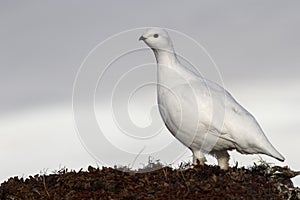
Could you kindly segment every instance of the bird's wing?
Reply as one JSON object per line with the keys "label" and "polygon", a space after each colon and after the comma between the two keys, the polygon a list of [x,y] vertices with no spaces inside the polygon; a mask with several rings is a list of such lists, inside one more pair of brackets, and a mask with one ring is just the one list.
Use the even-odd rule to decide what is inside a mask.
{"label": "bird's wing", "polygon": [[207,106],[211,108],[207,109],[211,111],[207,116],[210,117],[210,125],[211,133],[217,135],[221,138],[225,140],[229,141],[235,144],[240,143],[239,138],[242,138],[241,135],[247,136],[247,134],[250,130],[252,132],[252,136],[255,135],[259,135],[263,134],[262,130],[253,116],[235,100],[229,92],[218,84],[208,80],[203,79],[195,81],[199,91],[200,95],[200,101],[207,102],[211,103],[203,103]]}

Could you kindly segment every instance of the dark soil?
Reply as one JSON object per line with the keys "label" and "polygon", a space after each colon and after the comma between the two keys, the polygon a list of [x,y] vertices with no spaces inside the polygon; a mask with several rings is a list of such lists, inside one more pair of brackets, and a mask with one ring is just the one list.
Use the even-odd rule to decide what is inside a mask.
{"label": "dark soil", "polygon": [[222,170],[216,166],[208,166],[182,167],[179,169],[173,169],[169,167],[165,167],[151,172],[139,173],[135,171],[128,171],[125,167],[123,170],[105,167],[101,169],[98,168],[88,167],[88,171],[70,171],[63,169],[53,174],[47,175],[39,175],[31,176],[26,179],[16,177],[10,178],[0,186],[0,199],[8,199],[12,200],[27,199],[111,199],[299,199],[300,195],[300,188],[294,188],[290,179],[300,173],[294,172],[286,167],[271,167],[267,165],[254,166],[250,169],[238,168],[231,168],[227,171]]}

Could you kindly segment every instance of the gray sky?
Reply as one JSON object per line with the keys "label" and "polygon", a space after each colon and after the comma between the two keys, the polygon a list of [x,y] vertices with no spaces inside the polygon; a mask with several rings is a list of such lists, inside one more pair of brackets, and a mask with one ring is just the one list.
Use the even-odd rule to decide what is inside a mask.
{"label": "gray sky", "polygon": [[129,3],[94,1],[83,2],[79,1],[66,2],[52,1],[34,1],[20,2],[2,1],[0,16],[1,31],[0,66],[1,90],[4,97],[0,101],[0,109],[4,112],[47,103],[70,101],[72,84],[77,70],[84,57],[94,46],[111,35],[132,28],[150,26],[158,26],[170,28],[183,32],[194,38],[206,48],[220,67],[225,83],[242,80],[266,79],[271,80],[275,78],[281,80],[291,79],[299,77],[300,71],[298,65],[300,48],[299,29],[300,18],[298,14],[300,2],[296,0],[287,2],[283,1],[252,1],[197,1],[186,3],[177,3],[153,1],[145,3],[138,1],[133,1]]}
{"label": "gray sky", "polygon": [[[226,87],[240,102],[254,114],[265,129],[272,143],[286,156],[288,164],[299,170],[300,162],[296,161],[295,152],[299,130],[299,114],[300,64],[300,14],[300,0],[282,1],[266,0],[220,1],[194,1],[173,3],[175,1],[132,1],[128,2],[102,1],[0,1],[0,89],[1,93],[0,104],[0,151],[1,163],[6,162],[0,175],[2,180],[11,175],[26,173],[34,173],[44,168],[54,168],[60,164],[76,168],[93,162],[81,145],[75,133],[72,115],[72,87],[79,67],[83,60],[96,45],[110,36],[129,29],[153,26],[165,27],[185,33],[203,45],[217,63]],[[132,54],[126,62],[130,64],[130,59],[135,59],[153,61],[152,51],[143,51],[143,53]],[[188,50],[189,46],[180,43],[173,33],[176,50],[192,57],[194,52]],[[137,41],[138,35],[134,39],[123,42],[141,48],[146,47]],[[45,162],[42,155],[57,158],[53,163]],[[27,166],[23,173],[20,169],[11,170],[15,165]],[[41,146],[35,144],[47,140],[39,154],[35,154]],[[115,44],[110,48],[115,49],[122,48],[122,44]],[[50,138],[61,137],[61,144]],[[32,162],[24,158],[24,155],[31,155]],[[200,66],[199,70],[208,68]],[[57,150],[50,149],[55,145]],[[6,161],[14,158],[15,161]]]}

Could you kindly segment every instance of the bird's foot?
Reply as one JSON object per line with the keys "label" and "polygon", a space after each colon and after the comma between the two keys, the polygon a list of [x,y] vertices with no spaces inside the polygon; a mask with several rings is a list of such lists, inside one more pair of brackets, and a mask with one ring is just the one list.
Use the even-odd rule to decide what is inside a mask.
{"label": "bird's foot", "polygon": [[202,165],[205,165],[206,160],[207,161],[205,157],[198,159],[197,158],[193,160],[193,164],[192,167],[197,166],[198,165],[199,166],[200,165],[204,166]]}

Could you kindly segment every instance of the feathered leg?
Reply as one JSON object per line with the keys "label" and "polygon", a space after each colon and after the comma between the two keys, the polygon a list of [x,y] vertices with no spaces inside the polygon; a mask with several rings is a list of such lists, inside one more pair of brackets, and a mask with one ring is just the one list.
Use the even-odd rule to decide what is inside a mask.
{"label": "feathered leg", "polygon": [[201,151],[197,150],[195,151],[193,151],[193,164],[196,165],[198,164],[197,161],[198,160],[200,164],[200,165],[204,165],[207,160],[206,159],[204,155]]}
{"label": "feathered leg", "polygon": [[227,170],[229,167],[229,159],[230,157],[227,151],[225,150],[223,151],[214,152],[215,155],[217,159],[218,163],[218,165],[219,165],[221,169]]}

